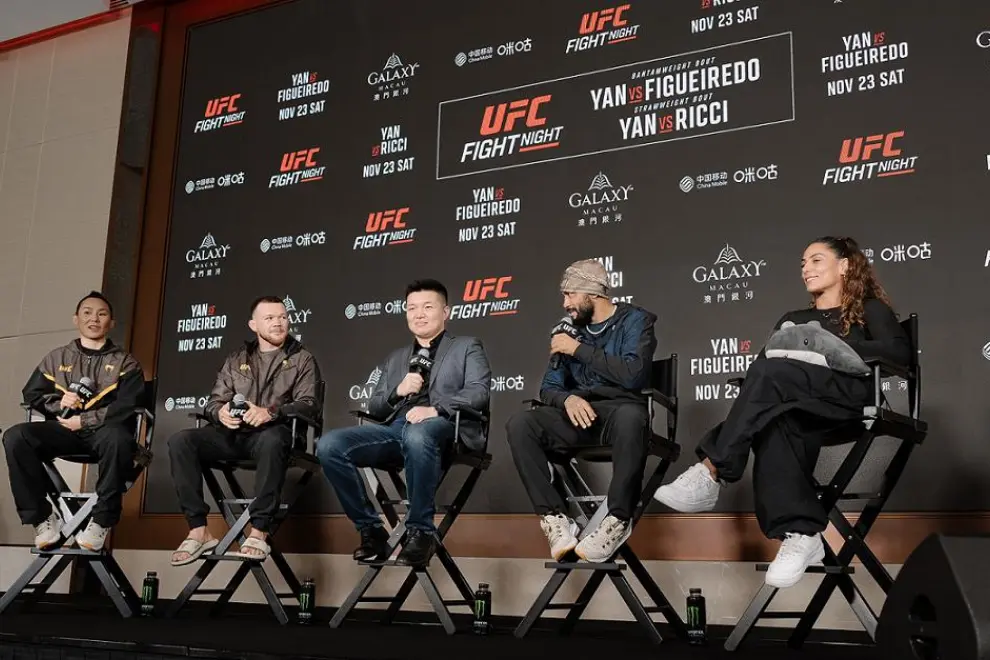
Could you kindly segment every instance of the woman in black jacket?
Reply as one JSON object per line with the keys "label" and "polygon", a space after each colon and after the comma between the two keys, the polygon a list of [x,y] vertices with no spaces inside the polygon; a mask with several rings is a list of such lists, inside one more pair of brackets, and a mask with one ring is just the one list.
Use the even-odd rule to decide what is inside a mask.
{"label": "woman in black jacket", "polygon": [[[752,448],[754,455],[754,487],[757,519],[765,536],[784,541],[766,576],[766,583],[778,588],[796,585],[809,565],[823,561],[824,549],[821,534],[827,526],[827,513],[820,504],[813,485],[813,473],[821,446],[826,439],[861,432],[863,408],[873,400],[872,378],[841,373],[822,366],[785,358],[766,359],[762,354],[751,365],[726,420],[706,434],[696,451],[702,460],[655,493],[655,499],[679,512],[694,513],[713,510],[722,486],[741,480]],[[798,324],[815,321],[850,345],[863,359],[882,358],[903,366],[910,362],[910,344],[870,263],[852,238],[824,237],[809,244],[802,259],[802,278],[812,298],[811,307],[786,313],[774,326],[776,332],[786,320]]]}

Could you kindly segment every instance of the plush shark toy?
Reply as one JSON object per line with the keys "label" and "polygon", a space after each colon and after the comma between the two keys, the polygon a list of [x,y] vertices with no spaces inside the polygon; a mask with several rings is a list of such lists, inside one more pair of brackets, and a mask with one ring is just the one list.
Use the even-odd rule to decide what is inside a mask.
{"label": "plush shark toy", "polygon": [[796,324],[787,320],[770,338],[766,345],[765,354],[766,358],[789,358],[823,366],[839,372],[855,375],[868,375],[872,372],[860,356],[846,343],[830,332],[822,328],[818,320],[803,324]]}

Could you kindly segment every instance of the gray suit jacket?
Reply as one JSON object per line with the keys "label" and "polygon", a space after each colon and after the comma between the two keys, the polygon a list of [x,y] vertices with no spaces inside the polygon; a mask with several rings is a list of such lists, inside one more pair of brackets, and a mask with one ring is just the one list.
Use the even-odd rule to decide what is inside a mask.
{"label": "gray suit jacket", "polygon": [[[481,340],[473,337],[458,337],[451,335],[448,330],[439,344],[429,378],[429,391],[431,404],[441,414],[452,420],[458,408],[465,407],[488,416],[490,404],[491,370],[485,350]],[[388,404],[389,396],[409,371],[409,362],[413,354],[412,342],[405,346],[392,352],[381,367],[382,375],[377,384],[368,403],[368,413],[377,420],[390,421],[399,407]],[[472,451],[484,451],[487,442],[482,424],[462,414],[459,439]]]}

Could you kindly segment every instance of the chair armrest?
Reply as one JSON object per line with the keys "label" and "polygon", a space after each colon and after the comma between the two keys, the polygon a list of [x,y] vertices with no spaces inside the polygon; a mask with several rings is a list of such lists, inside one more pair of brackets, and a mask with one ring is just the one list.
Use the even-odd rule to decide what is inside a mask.
{"label": "chair armrest", "polygon": [[357,418],[361,422],[366,422],[380,425],[384,423],[384,422],[364,411],[358,410],[350,410],[349,414]]}
{"label": "chair armrest", "polygon": [[521,403],[527,404],[534,408],[537,407],[543,407],[551,405],[537,399],[526,399]]}
{"label": "chair armrest", "polygon": [[879,369],[881,377],[897,376],[906,379],[910,378],[911,374],[907,368],[889,361],[882,358],[872,358],[864,361],[867,365],[873,369]]}
{"label": "chair armrest", "polygon": [[315,429],[320,428],[320,424],[319,424],[314,420],[300,413],[289,413],[285,415],[285,419],[293,420],[297,420],[305,424],[311,428]]}
{"label": "chair armrest", "polygon": [[458,406],[455,410],[455,415],[459,415],[461,419],[468,419],[479,422],[484,423],[488,421],[488,417],[482,412],[466,406]]}
{"label": "chair armrest", "polygon": [[647,388],[642,391],[643,394],[661,405],[668,410],[673,410],[676,408],[676,404],[671,398],[659,391],[651,388]]}

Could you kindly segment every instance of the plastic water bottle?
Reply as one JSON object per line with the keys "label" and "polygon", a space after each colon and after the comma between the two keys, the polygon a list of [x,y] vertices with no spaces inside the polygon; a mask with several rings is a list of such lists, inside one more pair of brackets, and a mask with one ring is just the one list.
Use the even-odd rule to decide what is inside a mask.
{"label": "plastic water bottle", "polygon": [[687,623],[689,643],[693,645],[703,645],[707,643],[706,635],[707,631],[705,599],[700,588],[690,588],[687,600]]}
{"label": "plastic water bottle", "polygon": [[315,607],[315,582],[312,578],[306,580],[300,589],[299,600],[298,623],[302,625],[311,625]]}
{"label": "plastic water bottle", "polygon": [[489,584],[485,583],[481,583],[474,596],[474,617],[473,630],[475,634],[482,635],[487,635],[490,631],[490,624],[489,619],[491,612],[491,595]]}
{"label": "plastic water bottle", "polygon": [[157,602],[159,589],[159,580],[155,571],[149,571],[143,582],[141,598],[141,616],[145,617],[149,617],[153,616]]}

